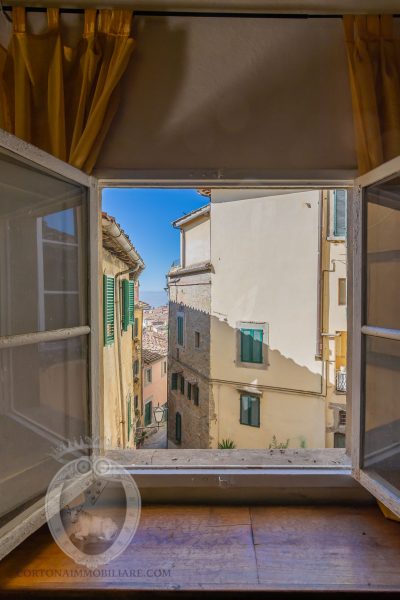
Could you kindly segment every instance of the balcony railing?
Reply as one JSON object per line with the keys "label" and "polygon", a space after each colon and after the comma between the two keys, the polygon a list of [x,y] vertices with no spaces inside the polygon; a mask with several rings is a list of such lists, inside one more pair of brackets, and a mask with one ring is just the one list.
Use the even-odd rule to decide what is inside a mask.
{"label": "balcony railing", "polygon": [[340,370],[336,372],[336,391],[344,393],[346,393],[347,389],[347,374],[345,370]]}

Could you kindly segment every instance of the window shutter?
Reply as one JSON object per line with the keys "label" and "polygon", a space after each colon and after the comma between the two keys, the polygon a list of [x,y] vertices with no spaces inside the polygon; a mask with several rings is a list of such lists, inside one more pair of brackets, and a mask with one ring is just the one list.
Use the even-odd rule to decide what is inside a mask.
{"label": "window shutter", "polygon": [[263,330],[259,329],[241,329],[241,362],[262,363],[263,361]]}
{"label": "window shutter", "polygon": [[199,389],[198,385],[195,385],[193,389],[194,403],[194,405],[198,406],[199,404]]}
{"label": "window shutter", "polygon": [[134,324],[134,282],[125,278],[122,282],[122,326],[124,331],[127,331],[129,325]]}
{"label": "window shutter", "polygon": [[347,197],[347,190],[335,190],[334,195],[334,237],[346,237],[346,225],[347,217],[346,219]]}
{"label": "window shutter", "polygon": [[182,316],[178,316],[177,319],[177,340],[179,345],[183,346],[183,318]]}
{"label": "window shutter", "polygon": [[175,430],[175,438],[177,443],[181,443],[182,432],[181,429],[182,429],[181,416],[179,412],[176,413]]}
{"label": "window shutter", "polygon": [[178,385],[178,377],[177,373],[172,373],[171,380],[171,389],[173,390],[177,390]]}
{"label": "window shutter", "polygon": [[188,382],[187,387],[187,396],[189,400],[191,400],[192,390],[192,384]]}
{"label": "window shutter", "polygon": [[147,426],[151,424],[152,420],[152,401],[150,401],[145,404],[145,410],[144,425]]}
{"label": "window shutter", "polygon": [[185,388],[185,380],[183,376],[181,374],[180,379],[180,388],[181,394],[183,394],[184,396]]}
{"label": "window shutter", "polygon": [[114,277],[105,275],[103,275],[103,317],[104,339],[104,346],[111,345],[114,341],[114,320],[115,298],[115,282]]}
{"label": "window shutter", "polygon": [[252,358],[253,362],[258,363],[262,363],[263,358],[263,348],[262,350],[263,342],[263,330],[253,330],[253,354]]}
{"label": "window shutter", "polygon": [[252,362],[252,330],[248,329],[242,329],[241,332],[241,362]]}

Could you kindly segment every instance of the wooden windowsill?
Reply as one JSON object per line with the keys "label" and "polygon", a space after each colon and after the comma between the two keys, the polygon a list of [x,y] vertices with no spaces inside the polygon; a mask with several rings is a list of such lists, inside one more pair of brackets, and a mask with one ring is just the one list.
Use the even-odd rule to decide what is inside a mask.
{"label": "wooden windowsill", "polygon": [[138,531],[127,550],[114,561],[103,567],[103,573],[85,573],[59,549],[45,526],[35,533],[3,560],[0,566],[0,587],[3,594],[20,591],[25,599],[28,591],[57,590],[57,598],[71,595],[87,597],[88,590],[124,590],[124,597],[154,591],[173,592],[177,590],[208,591],[236,590],[247,597],[251,591],[281,592],[286,591],[333,591],[338,592],[375,591],[400,592],[400,525],[384,518],[377,506],[281,506],[165,506],[144,506]]}

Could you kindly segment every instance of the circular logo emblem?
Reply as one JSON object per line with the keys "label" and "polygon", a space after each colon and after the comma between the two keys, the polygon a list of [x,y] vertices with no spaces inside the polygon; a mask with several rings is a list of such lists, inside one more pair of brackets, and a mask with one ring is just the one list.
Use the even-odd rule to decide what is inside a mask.
{"label": "circular logo emblem", "polygon": [[55,541],[62,550],[77,563],[93,569],[114,559],[126,549],[136,532],[139,523],[141,508],[141,499],[139,490],[131,475],[122,466],[107,458],[83,456],[64,465],[53,478],[47,490],[45,506],[48,525]]}

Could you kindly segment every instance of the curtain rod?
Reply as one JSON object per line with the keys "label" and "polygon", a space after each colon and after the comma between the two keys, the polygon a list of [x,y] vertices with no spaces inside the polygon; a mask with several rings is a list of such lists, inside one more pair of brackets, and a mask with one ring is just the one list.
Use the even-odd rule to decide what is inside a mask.
{"label": "curtain rod", "polygon": [[[327,14],[289,13],[233,12],[193,11],[184,11],[178,10],[174,11],[162,10],[134,10],[134,16],[148,16],[181,17],[204,18],[241,18],[264,19],[342,19],[343,14]],[[85,8],[69,8],[65,7],[59,9],[60,13],[69,14],[84,14]],[[25,7],[26,12],[39,13],[43,13],[47,11],[47,7],[32,7]],[[13,7],[6,5],[1,8],[7,12],[11,11]],[[400,14],[393,14],[393,17],[400,18]],[[102,7],[95,7],[100,10]]]}
{"label": "curtain rod", "polygon": [[[185,17],[198,17],[235,18],[253,18],[258,19],[263,18],[270,19],[274,18],[279,19],[313,19],[317,18],[332,19],[341,19],[343,15],[337,14],[314,14],[292,13],[273,13],[219,12],[193,11],[142,10],[134,10],[134,16],[162,16]],[[60,13],[71,14],[84,14],[84,8],[60,8]],[[26,12],[39,13],[43,13],[47,11],[47,7],[25,7]],[[3,6],[3,11],[11,11],[13,7],[7,5]]]}

